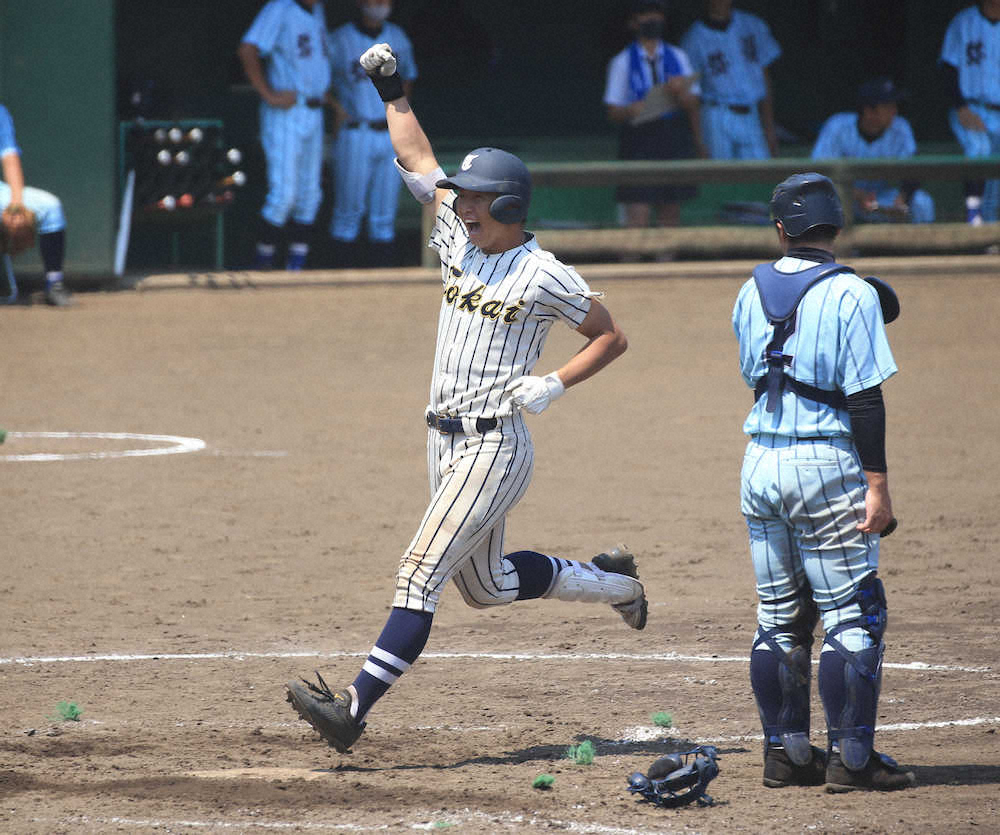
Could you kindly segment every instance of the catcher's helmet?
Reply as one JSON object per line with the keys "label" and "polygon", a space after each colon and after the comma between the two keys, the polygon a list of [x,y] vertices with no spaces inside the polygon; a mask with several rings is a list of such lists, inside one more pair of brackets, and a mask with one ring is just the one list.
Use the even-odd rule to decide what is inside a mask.
{"label": "catcher's helmet", "polygon": [[814,172],[791,175],[775,188],[770,202],[771,220],[781,222],[786,234],[793,238],[798,237],[813,228],[826,225],[841,229],[845,222],[840,200],[833,182],[825,176]]}
{"label": "catcher's helmet", "polygon": [[497,192],[500,196],[493,200],[489,208],[490,215],[501,223],[512,224],[525,221],[531,194],[531,181],[529,172],[523,161],[514,155],[496,148],[482,147],[467,153],[456,175],[437,181],[436,186],[440,188],[450,188],[481,192]]}

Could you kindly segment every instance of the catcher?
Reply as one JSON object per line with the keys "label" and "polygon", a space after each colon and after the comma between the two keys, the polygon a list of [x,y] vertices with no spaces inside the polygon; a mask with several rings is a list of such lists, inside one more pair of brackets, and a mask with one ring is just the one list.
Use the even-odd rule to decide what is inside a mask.
{"label": "catcher", "polygon": [[39,248],[45,272],[45,300],[50,305],[63,307],[72,301],[63,281],[63,265],[65,246],[65,218],[60,200],[52,194],[41,189],[25,186],[19,148],[16,142],[13,121],[6,107],[0,103],[0,162],[3,178],[0,187],[0,253],[14,256],[32,247],[37,229]]}

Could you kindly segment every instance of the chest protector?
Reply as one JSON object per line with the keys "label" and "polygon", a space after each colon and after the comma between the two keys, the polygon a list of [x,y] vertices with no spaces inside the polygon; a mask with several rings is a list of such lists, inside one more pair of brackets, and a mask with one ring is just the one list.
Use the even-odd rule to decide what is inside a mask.
{"label": "chest protector", "polygon": [[793,357],[784,353],[784,343],[795,331],[797,309],[806,292],[817,283],[835,274],[854,272],[850,268],[836,263],[820,264],[796,273],[777,272],[772,263],[758,265],[752,272],[764,312],[774,329],[773,337],[766,347],[763,358],[768,371],[755,385],[755,402],[766,393],[767,399],[765,406],[767,413],[775,413],[785,385],[799,396],[844,410],[848,404],[842,391],[821,389],[798,381],[785,372],[785,367],[791,365]]}

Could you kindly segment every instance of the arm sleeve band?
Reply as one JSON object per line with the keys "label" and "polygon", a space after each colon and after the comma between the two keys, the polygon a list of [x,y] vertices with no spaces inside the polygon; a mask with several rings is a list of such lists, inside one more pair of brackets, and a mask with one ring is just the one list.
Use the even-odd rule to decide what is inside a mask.
{"label": "arm sleeve band", "polygon": [[849,414],[854,441],[863,469],[874,472],[887,472],[885,445],[886,421],[884,401],[880,385],[860,391],[847,397],[847,410]]}
{"label": "arm sleeve band", "polygon": [[418,201],[425,204],[433,201],[436,193],[436,182],[445,179],[445,174],[439,166],[432,171],[422,175],[407,170],[399,163],[398,159],[394,159],[395,166],[407,187]]}
{"label": "arm sleeve band", "polygon": [[945,95],[952,107],[956,108],[961,107],[966,104],[966,99],[962,94],[960,89],[958,68],[948,63],[942,62],[940,66],[941,77],[943,81]]}

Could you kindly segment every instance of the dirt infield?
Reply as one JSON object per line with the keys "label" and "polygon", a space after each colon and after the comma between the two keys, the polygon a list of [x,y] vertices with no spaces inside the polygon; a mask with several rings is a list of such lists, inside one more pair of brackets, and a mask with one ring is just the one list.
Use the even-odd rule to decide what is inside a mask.
{"label": "dirt infield", "polygon": [[[1000,258],[894,262],[890,271],[904,310],[889,332],[901,373],[887,384],[890,478],[900,529],[883,547],[882,571],[891,605],[878,746],[916,771],[918,788],[890,795],[762,788],[760,728],[746,674],[756,600],[736,491],[750,394],[739,379],[729,317],[743,268],[719,267],[725,278],[697,280],[676,265],[662,268],[663,278],[603,279],[612,269],[584,269],[630,337],[629,353],[532,422],[538,452],[533,485],[510,519],[507,543],[581,559],[621,539],[637,552],[651,605],[648,629],[632,633],[608,607],[535,600],[494,612],[467,609],[453,589],[445,594],[425,655],[376,708],[353,756],[337,756],[284,702],[284,681],[319,668],[333,685],[352,679],[388,612],[394,570],[426,504],[424,408],[439,291],[413,271],[385,284],[315,275],[292,287],[261,279],[191,280],[192,288],[80,294],[75,309],[0,308],[6,350],[0,425],[10,433],[0,449],[0,529],[6,555],[0,581],[0,830],[21,833],[132,831],[223,832],[403,830],[629,832],[996,832],[1000,776],[997,633],[1000,473]],[[712,808],[656,809],[626,796],[625,777],[664,753],[709,741],[722,751]],[[540,368],[548,371],[580,346],[578,336],[560,328],[551,336]],[[586,739],[597,745],[592,766],[564,760],[565,747]],[[57,721],[63,700],[83,710],[79,721]],[[657,710],[673,714],[672,729],[653,726]],[[547,792],[531,788],[541,772],[556,778]],[[822,709],[814,699],[814,727],[822,731]]]}

